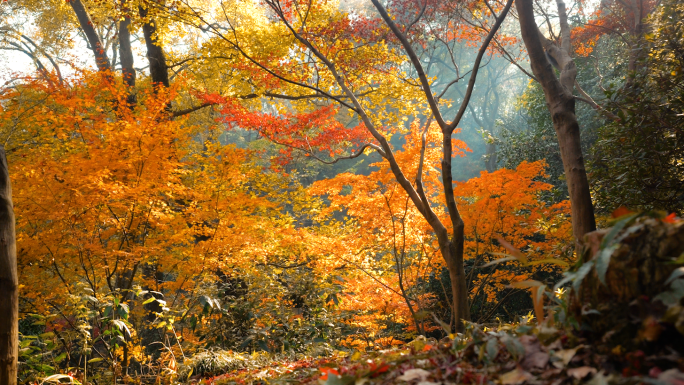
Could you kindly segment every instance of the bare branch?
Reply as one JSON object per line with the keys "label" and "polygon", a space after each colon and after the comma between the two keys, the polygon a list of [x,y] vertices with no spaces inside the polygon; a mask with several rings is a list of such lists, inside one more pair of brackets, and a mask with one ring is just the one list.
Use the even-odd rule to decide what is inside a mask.
{"label": "bare branch", "polygon": [[184,110],[174,111],[172,112],[172,116],[175,117],[186,115],[204,108],[208,107],[212,105],[215,105],[215,103],[203,103],[203,104],[185,109]]}
{"label": "bare branch", "polygon": [[86,37],[92,51],[95,56],[97,68],[101,71],[111,70],[110,63],[100,37],[95,29],[89,14],[80,0],[71,0],[69,3],[76,15],[82,30]]}
{"label": "bare branch", "polygon": [[245,52],[240,46],[237,41],[234,42],[231,40],[220,31],[219,27],[214,24],[209,23],[193,9],[194,16],[199,20],[207,25],[207,30],[211,30],[219,37],[225,41],[240,53],[245,58],[252,63],[269,74],[284,82],[312,90],[323,95],[328,98],[334,100],[344,106],[356,112],[356,108],[328,93],[320,89],[307,84],[289,79],[276,73],[265,65],[261,63]]}
{"label": "bare branch", "polygon": [[622,120],[619,117],[607,110],[594,101],[593,98],[582,89],[577,81],[575,81],[575,86],[582,97],[575,96],[575,99],[585,102],[608,118],[614,121],[619,122]]}
{"label": "bare branch", "polygon": [[500,15],[496,20],[489,33],[483,42],[481,46],[473,66],[473,72],[470,78],[466,92],[460,108],[454,120],[449,124],[448,129],[450,133],[456,128],[465,112],[468,103],[472,94],[474,87],[481,60],[489,45],[489,44],[497,32],[510,9],[514,0],[508,0]]}
{"label": "bare branch", "polygon": [[422,88],[427,99],[428,103],[436,121],[442,130],[445,130],[447,126],[441,115],[437,102],[431,90],[427,76],[418,57],[407,38],[399,29],[387,12],[383,5],[380,4],[379,0],[371,0],[373,4],[380,14],[385,23],[388,25],[394,34],[400,41],[403,47],[417,73]]}

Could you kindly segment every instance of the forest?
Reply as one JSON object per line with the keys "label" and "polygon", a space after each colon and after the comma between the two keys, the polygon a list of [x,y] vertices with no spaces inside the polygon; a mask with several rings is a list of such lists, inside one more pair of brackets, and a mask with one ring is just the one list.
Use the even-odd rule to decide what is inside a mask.
{"label": "forest", "polygon": [[673,0],[3,0],[0,7],[0,385],[109,384],[523,385],[684,385],[684,2]]}

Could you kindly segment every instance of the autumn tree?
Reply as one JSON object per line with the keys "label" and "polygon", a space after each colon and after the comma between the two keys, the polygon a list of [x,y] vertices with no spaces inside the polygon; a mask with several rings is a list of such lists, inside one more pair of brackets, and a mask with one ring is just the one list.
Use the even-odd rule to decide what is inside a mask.
{"label": "autumn tree", "polygon": [[[274,86],[286,86],[292,99],[316,99],[340,105],[360,123],[358,127],[366,133],[370,140],[357,142],[358,150],[349,157],[357,157],[367,148],[375,149],[388,163],[392,173],[413,204],[435,232],[440,246],[440,252],[450,272],[456,319],[470,319],[463,263],[464,224],[454,199],[452,170],[453,136],[469,102],[481,62],[513,2],[498,8],[498,16],[490,4],[470,4],[494,20],[486,29],[471,29],[472,33],[485,35],[472,68],[472,73],[460,108],[452,120],[448,121],[442,115],[439,98],[434,95],[413,42],[419,36],[411,30],[424,16],[435,20],[459,5],[450,3],[440,7],[392,2],[391,7],[409,6],[413,17],[398,17],[396,23],[385,7],[378,2],[372,2],[380,17],[360,15],[356,18],[337,10],[335,5],[313,2],[308,3],[268,1],[263,9],[255,10],[264,17],[260,22],[271,31],[279,31],[279,36],[287,36],[294,41],[296,56],[290,56],[283,52],[276,55],[271,51],[253,50],[244,44],[253,38],[235,13],[235,7],[227,2],[221,5],[225,11],[220,17],[194,10],[195,24],[213,33],[215,37],[212,43],[224,45],[224,49],[239,55],[247,66],[252,67],[259,75],[271,78]],[[398,163],[388,139],[387,124],[397,124],[386,120],[397,112],[377,107],[378,103],[387,104],[381,97],[400,90],[412,99],[419,91],[421,103],[426,103],[429,119],[437,123],[441,130],[443,194],[438,204],[425,194],[422,179],[422,166],[413,178]],[[307,152],[311,156],[319,156],[317,147],[280,142],[286,145]],[[384,77],[387,72],[395,74],[413,86],[395,88],[390,81],[394,76]],[[435,206],[443,203],[448,210],[449,219],[444,221],[435,214]],[[445,31],[435,31],[446,39],[458,38]],[[412,72],[407,77],[403,74],[399,62]],[[457,20],[452,20],[450,26],[467,28]],[[377,57],[377,50],[385,50],[391,56]],[[292,67],[283,68],[283,60]],[[306,136],[301,134],[301,139],[306,144]],[[422,156],[415,160],[422,164]],[[255,125],[246,128],[259,128]]]}
{"label": "autumn tree", "polygon": [[[561,267],[567,267],[572,256],[571,247],[571,227],[567,220],[570,213],[570,204],[567,200],[555,204],[546,202],[543,194],[551,189],[552,185],[537,180],[545,176],[546,164],[541,160],[533,163],[523,162],[514,170],[504,168],[491,172],[483,171],[480,176],[458,184],[455,189],[464,219],[473,224],[466,233],[465,252],[471,262],[468,277],[469,292],[472,297],[473,306],[477,305],[480,323],[488,321],[517,291],[510,289],[512,284],[534,278],[543,279],[558,276]],[[519,249],[524,257],[524,262],[500,264],[502,254],[507,254],[513,262],[511,247]]]}
{"label": "autumn tree", "polygon": [[[539,162],[523,163],[515,170],[501,169],[491,173],[483,171],[479,177],[455,184],[454,192],[464,221],[470,224],[465,230],[464,259],[468,267],[467,284],[469,297],[481,321],[486,321],[518,291],[508,289],[510,284],[546,274],[550,276],[558,272],[549,261],[566,264],[553,258],[560,255],[569,256],[570,226],[566,219],[569,212],[569,201],[549,205],[541,194],[550,189],[551,185],[535,180],[544,176],[545,163]],[[445,266],[434,258],[439,251],[439,245],[429,225],[421,220],[421,213],[409,203],[409,197],[393,178],[387,162],[379,162],[374,165],[378,169],[367,176],[343,173],[331,179],[315,182],[311,189],[314,194],[327,196],[332,204],[321,214],[329,218],[336,212],[343,212],[350,231],[343,239],[338,252],[339,258],[357,267],[376,280],[375,284],[380,290],[395,291],[391,295],[399,297],[405,304],[400,314],[410,315],[417,330],[421,330],[422,319],[417,314],[433,307],[429,293],[421,292],[421,284]],[[434,199],[440,194],[439,165],[441,156],[439,128],[434,124],[426,130],[423,175],[426,194]],[[414,124],[401,151],[396,152],[397,161],[409,175],[416,175],[420,163],[416,161],[423,148],[421,130]],[[528,261],[523,264],[498,264],[502,253],[510,253],[500,242],[505,242],[523,251]],[[454,141],[455,156],[465,156],[469,150],[463,141]],[[435,211],[440,218],[447,219],[449,214],[444,209]],[[387,275],[377,272],[389,272],[393,277],[389,280]]]}

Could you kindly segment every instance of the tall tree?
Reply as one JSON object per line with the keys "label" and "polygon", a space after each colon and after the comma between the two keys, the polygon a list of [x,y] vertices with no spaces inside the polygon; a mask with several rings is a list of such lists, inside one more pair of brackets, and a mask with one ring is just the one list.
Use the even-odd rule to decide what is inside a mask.
{"label": "tall tree", "polygon": [[153,83],[162,85],[169,88],[169,80],[168,69],[165,55],[162,48],[158,34],[156,22],[150,13],[150,9],[154,6],[153,2],[149,2],[140,6],[138,11],[143,22],[143,31],[147,52],[147,57],[149,61],[150,75]]}
{"label": "tall tree", "polygon": [[[580,239],[583,235],[596,229],[595,217],[585,165],[581,147],[580,130],[575,111],[575,98],[572,92],[576,81],[577,70],[572,57],[570,31],[565,5],[562,0],[557,0],[557,4],[561,29],[561,45],[557,46],[540,32],[535,20],[532,0],[517,0],[516,4],[523,40],[528,52],[533,73],[542,86],[559,144],[572,207],[573,234],[576,239]],[[556,76],[549,57],[556,62],[560,71],[560,77]]]}
{"label": "tall tree", "polygon": [[13,385],[17,383],[18,337],[18,281],[16,251],[15,222],[12,199],[12,192],[7,161],[4,146],[0,150],[0,316],[0,384],[7,385]]}

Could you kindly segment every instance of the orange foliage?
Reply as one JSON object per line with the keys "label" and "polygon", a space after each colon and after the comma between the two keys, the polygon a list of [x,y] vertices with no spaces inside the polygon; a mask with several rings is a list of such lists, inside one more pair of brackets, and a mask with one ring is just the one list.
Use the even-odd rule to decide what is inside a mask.
{"label": "orange foliage", "polygon": [[[569,200],[549,206],[542,198],[541,193],[550,190],[552,185],[535,180],[545,175],[544,170],[546,166],[543,160],[531,163],[523,162],[515,170],[501,169],[491,173],[483,171],[480,177],[458,184],[455,188],[455,193],[466,227],[465,253],[469,259],[475,259],[475,265],[479,266],[502,257],[499,253],[507,253],[506,249],[495,241],[499,235],[517,248],[523,251],[530,260],[538,260],[565,253],[564,247],[569,244],[571,232],[569,217],[570,211]],[[515,266],[507,267],[500,265],[478,270],[471,286],[471,293],[473,300],[482,293],[488,302],[495,301],[497,293],[506,288],[510,283],[527,280],[539,269],[550,272],[554,268],[548,265],[542,265],[536,269],[522,269]]]}
{"label": "orange foliage", "polygon": [[[258,194],[261,187],[254,184],[265,176],[248,161],[248,152],[210,140],[200,143],[194,139],[198,129],[168,115],[167,106],[174,98],[178,87],[154,92],[139,92],[139,105],[130,110],[126,103],[127,89],[98,74],[86,74],[82,81],[57,87],[35,82],[3,95],[4,105],[0,120],[5,126],[17,121],[16,134],[22,136],[11,149],[10,163],[17,217],[18,257],[22,280],[27,283],[21,295],[38,312],[64,302],[64,297],[84,284],[97,299],[110,292],[121,295],[139,285],[177,297],[180,305],[192,297],[184,291],[203,284],[205,279],[215,280],[215,271],[254,268],[253,255],[268,256],[299,239],[299,232],[280,216],[280,205]],[[13,105],[13,101],[30,97],[44,101],[40,104]]]}
{"label": "orange foliage", "polygon": [[[418,288],[430,275],[444,268],[436,240],[429,226],[394,179],[386,162],[380,162],[373,165],[379,169],[367,176],[344,173],[332,179],[316,182],[310,190],[314,194],[327,196],[332,205],[320,214],[328,217],[336,211],[345,213],[348,232],[334,243],[340,259],[363,271],[353,284],[354,295],[341,305],[345,308],[364,311],[355,316],[353,323],[370,329],[388,316],[409,325],[409,330],[415,330],[408,306],[409,301],[417,311],[428,308],[435,299]],[[550,189],[551,185],[534,180],[544,175],[544,162],[522,163],[516,170],[503,169],[492,173],[483,172],[480,177],[456,185],[455,193],[461,214],[466,225],[465,257],[479,266],[498,258],[495,253],[505,252],[504,248],[495,244],[494,239],[499,235],[527,253],[530,259],[540,259],[549,254],[561,253],[561,249],[570,239],[569,202],[552,205],[545,203],[540,194]],[[505,289],[509,283],[528,279],[538,270],[552,270],[548,266],[535,269],[501,265],[495,268],[478,270],[471,282],[471,300],[484,293],[485,301],[494,301],[498,292]],[[442,204],[434,208],[437,214],[446,219],[447,215],[441,193],[438,167],[441,159],[439,128],[434,125],[428,129],[423,180],[427,194]],[[414,123],[406,138],[404,149],[394,154],[410,180],[414,179],[417,172],[420,155],[422,129]],[[398,272],[399,268],[402,272],[403,285],[414,289],[407,295],[413,299],[408,301],[402,296]],[[464,142],[454,140],[457,155],[464,156],[468,149]]]}
{"label": "orange foliage", "polygon": [[[588,18],[587,22],[572,29],[571,34],[571,38],[574,50],[576,54],[583,57],[587,57],[592,53],[597,42],[603,35],[614,34],[621,34],[626,33],[631,34],[638,33],[635,29],[635,15],[641,15],[642,18],[649,14],[653,9],[656,3],[654,0],[640,0],[633,3],[625,4],[627,3],[616,1],[602,1],[599,8],[594,11]],[[637,14],[631,5],[636,5],[639,9]]]}

